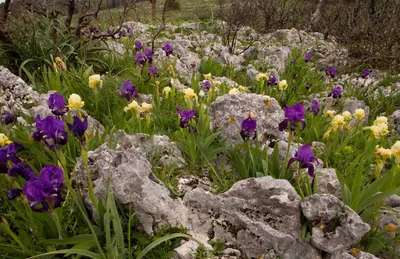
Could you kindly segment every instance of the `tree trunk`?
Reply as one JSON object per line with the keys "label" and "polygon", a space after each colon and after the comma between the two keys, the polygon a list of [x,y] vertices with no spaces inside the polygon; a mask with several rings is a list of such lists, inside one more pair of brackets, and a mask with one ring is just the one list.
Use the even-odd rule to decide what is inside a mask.
{"label": "tree trunk", "polygon": [[6,0],[4,4],[3,13],[3,17],[1,17],[1,24],[3,28],[5,25],[10,11],[9,8],[11,1],[12,0]]}
{"label": "tree trunk", "polygon": [[375,0],[371,0],[369,7],[371,15],[373,16],[371,17],[374,17],[376,12],[375,8],[376,6]]}
{"label": "tree trunk", "polygon": [[68,0],[67,6],[68,6],[67,16],[65,22],[66,27],[69,29],[70,29],[72,20],[75,10],[75,0]]}
{"label": "tree trunk", "polygon": [[151,0],[151,6],[152,4],[151,8],[151,12],[152,20],[155,20],[156,16],[156,12],[157,0]]}
{"label": "tree trunk", "polygon": [[315,10],[312,14],[309,22],[306,26],[305,30],[308,31],[314,30],[313,29],[313,28],[318,22],[321,16],[321,9],[323,2],[323,0],[319,0],[317,6]]}

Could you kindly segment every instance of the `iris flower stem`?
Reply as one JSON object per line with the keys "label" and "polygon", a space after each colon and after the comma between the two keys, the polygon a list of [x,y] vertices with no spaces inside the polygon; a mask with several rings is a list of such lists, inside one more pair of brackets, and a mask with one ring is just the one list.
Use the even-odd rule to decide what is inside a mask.
{"label": "iris flower stem", "polygon": [[68,194],[71,194],[83,217],[91,231],[96,243],[97,247],[102,258],[106,259],[106,257],[104,253],[101,245],[99,241],[96,233],[88,217],[87,217],[85,208],[82,207],[80,202],[78,196],[75,191],[72,187],[72,184],[67,172],[66,161],[65,157],[61,151],[56,153],[57,154],[64,170],[64,179],[65,183],[68,188]]}
{"label": "iris flower stem", "polygon": [[87,175],[89,188],[88,189],[89,196],[93,204],[96,208],[98,211],[98,204],[96,199],[94,193],[93,185],[89,168],[88,163],[88,152],[83,146],[81,151],[82,157],[83,163],[84,161],[85,168]]}
{"label": "iris flower stem", "polygon": [[57,238],[61,240],[63,239],[62,234],[62,229],[61,224],[58,217],[58,216],[54,209],[53,211],[50,212],[50,215],[53,219],[56,225],[59,237]]}
{"label": "iris flower stem", "polygon": [[293,139],[294,133],[292,130],[289,134],[288,143],[288,145],[285,158],[285,164],[284,162],[285,168],[287,168],[288,164],[288,160],[289,156],[291,143]]}
{"label": "iris flower stem", "polygon": [[87,217],[85,208],[83,207],[82,206],[79,200],[78,196],[72,186],[71,182],[69,178],[67,178],[66,177],[65,182],[77,206],[88,226],[91,231],[92,234],[96,243],[98,250],[100,254],[101,258],[105,259],[107,258],[103,251],[102,247],[99,241],[95,230],[88,217]]}
{"label": "iris flower stem", "polygon": [[94,100],[95,98],[95,112],[97,115],[98,109],[98,101],[99,93],[97,88],[96,86],[93,90],[95,96]]}
{"label": "iris flower stem", "polygon": [[301,178],[301,174],[300,169],[299,169],[296,175],[295,180],[297,184],[299,191],[300,197],[301,195],[301,197],[303,201],[305,197],[303,192],[301,188],[300,182]]}
{"label": "iris flower stem", "polygon": [[56,153],[59,163],[63,169],[64,173],[64,179],[69,179],[66,163],[66,159],[65,156],[61,150],[56,150]]}
{"label": "iris flower stem", "polygon": [[142,133],[142,126],[141,119],[139,116],[138,121],[139,129],[138,133]]}
{"label": "iris flower stem", "polygon": [[26,249],[24,245],[22,243],[20,239],[17,235],[15,235],[13,231],[10,231],[12,230],[8,228],[8,229],[5,230],[5,231],[11,238],[15,240],[22,249],[23,250],[25,250]]}

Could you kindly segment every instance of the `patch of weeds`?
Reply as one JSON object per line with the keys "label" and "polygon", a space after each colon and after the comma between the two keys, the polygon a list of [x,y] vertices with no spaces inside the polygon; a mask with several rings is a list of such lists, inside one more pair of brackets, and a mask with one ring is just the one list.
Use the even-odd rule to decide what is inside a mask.
{"label": "patch of weeds", "polygon": [[389,86],[396,82],[398,82],[400,78],[399,77],[398,75],[392,74],[393,75],[388,75],[386,78],[382,79],[379,83],[380,86]]}
{"label": "patch of weeds", "polygon": [[208,58],[210,59],[202,60],[199,68],[199,72],[202,74],[207,74],[211,73],[213,76],[217,76],[218,77],[223,76],[224,70],[225,70],[225,66],[221,64],[212,58]]}
{"label": "patch of weeds", "polygon": [[222,253],[225,248],[225,243],[219,238],[218,237],[217,241],[211,241],[209,242],[210,244],[213,248],[213,254],[216,255],[222,255]]}
{"label": "patch of weeds", "polygon": [[211,259],[208,256],[208,254],[207,249],[203,246],[205,245],[202,245],[198,247],[195,252],[195,259]]}
{"label": "patch of weeds", "polygon": [[170,167],[164,166],[166,167],[154,166],[153,167],[153,172],[156,176],[156,177],[162,181],[165,185],[173,194],[177,196],[181,196],[177,188],[178,184],[178,178],[182,173],[176,169],[176,166],[172,165]]}
{"label": "patch of weeds", "polygon": [[[179,228],[171,228],[166,226],[161,229],[152,237],[147,236],[147,235],[140,232],[136,231],[131,234],[132,239],[130,240],[133,244],[133,248],[135,257],[148,245],[153,242],[169,234],[178,233],[185,233],[185,229]],[[182,238],[174,238],[176,239],[171,239],[164,242],[155,247],[151,251],[146,254],[146,258],[157,258],[164,259],[173,258],[173,250],[181,244]]]}

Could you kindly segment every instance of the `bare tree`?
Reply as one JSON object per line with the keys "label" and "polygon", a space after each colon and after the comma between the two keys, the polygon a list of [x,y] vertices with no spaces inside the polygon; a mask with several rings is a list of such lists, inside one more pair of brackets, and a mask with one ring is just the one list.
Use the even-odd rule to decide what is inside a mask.
{"label": "bare tree", "polygon": [[1,17],[2,21],[1,19],[1,25],[5,24],[7,20],[8,16],[10,12],[10,6],[11,0],[6,0],[4,3],[3,12],[3,16]]}
{"label": "bare tree", "polygon": [[157,0],[150,0],[151,2],[151,15],[153,22],[156,18],[156,14]]}

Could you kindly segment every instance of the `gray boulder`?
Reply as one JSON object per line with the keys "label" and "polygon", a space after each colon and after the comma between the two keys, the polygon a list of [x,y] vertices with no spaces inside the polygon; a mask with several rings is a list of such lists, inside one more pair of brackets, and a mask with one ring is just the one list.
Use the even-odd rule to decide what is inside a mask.
{"label": "gray boulder", "polygon": [[345,251],[340,251],[328,256],[327,259],[380,259],[369,253],[357,250],[356,251],[356,255],[351,254]]}
{"label": "gray boulder", "polygon": [[176,144],[172,143],[168,136],[152,136],[145,134],[128,135],[123,131],[117,131],[114,135],[117,145],[117,150],[126,150],[134,148],[145,156],[147,160],[154,164],[165,167],[169,167],[173,166],[177,168],[182,168],[186,166],[185,161],[181,153]]}
{"label": "gray boulder", "polygon": [[211,119],[210,126],[213,131],[220,129],[222,130],[220,137],[226,140],[225,145],[232,146],[239,143],[243,143],[240,133],[241,129],[241,122],[246,119],[249,113],[255,114],[255,118],[257,121],[257,131],[258,137],[261,142],[265,142],[272,139],[281,140],[287,140],[287,133],[279,131],[278,124],[285,119],[282,109],[274,98],[269,98],[265,96],[254,94],[248,94],[243,92],[235,95],[228,95],[220,96],[210,105],[209,114]]}
{"label": "gray boulder", "polygon": [[260,72],[254,68],[255,67],[251,64],[249,64],[246,69],[247,69],[247,72],[246,73],[248,77],[254,80],[256,79],[256,77]]}
{"label": "gray boulder", "polygon": [[395,194],[390,196],[386,198],[385,197],[385,201],[384,199],[386,205],[392,207],[392,208],[396,207],[400,207],[400,196]]}
{"label": "gray boulder", "polygon": [[[10,111],[17,116],[16,121],[20,124],[27,126],[29,125],[25,118],[30,117],[34,118],[39,115],[41,119],[43,119],[48,116],[54,116],[48,106],[48,99],[50,95],[56,91],[50,91],[46,94],[41,94],[34,90],[19,77],[13,74],[6,68],[0,66],[0,106],[2,106],[2,110],[6,110]],[[104,131],[104,127],[96,120],[89,116],[88,121],[89,126],[88,131],[92,134],[97,133],[101,135]],[[83,110],[82,112],[87,115]]]}
{"label": "gray boulder", "polygon": [[[150,163],[142,153],[133,148],[121,151],[108,149],[107,142],[97,149],[88,153],[88,159],[90,175],[93,183],[95,198],[104,200],[106,196],[108,178],[110,181],[110,191],[114,193],[116,199],[120,204],[133,207],[136,215],[139,219],[141,227],[146,234],[152,235],[154,230],[163,225],[179,226],[186,221],[187,209],[179,199],[174,199],[168,189],[155,176],[152,172],[152,167]],[[93,209],[93,205],[87,192],[88,186],[87,174],[83,160],[79,158],[75,167],[75,172],[72,179],[76,187],[81,191],[85,203]]]}
{"label": "gray boulder", "polygon": [[321,194],[330,194],[338,198],[341,198],[341,192],[339,180],[338,180],[335,169],[331,168],[325,168],[321,169],[317,169],[315,172],[315,176],[317,183],[318,189],[318,193]]}
{"label": "gray boulder", "polygon": [[400,135],[400,110],[397,110],[393,112],[388,118],[389,120],[393,125],[397,135]]}
{"label": "gray boulder", "polygon": [[260,60],[264,60],[269,66],[278,70],[282,71],[284,70],[286,66],[286,62],[291,52],[290,48],[286,46],[280,46],[272,45],[264,48],[259,51],[259,53],[258,57]]}
{"label": "gray boulder", "polygon": [[[134,210],[139,220],[141,229],[149,235],[164,225],[185,227],[187,232],[210,249],[209,240],[216,241],[220,239],[227,243],[231,247],[240,251],[240,258],[250,258],[274,253],[281,258],[321,258],[318,251],[313,247],[301,240],[300,204],[301,200],[290,183],[285,180],[276,180],[271,177],[254,178],[238,182],[228,191],[219,195],[215,195],[201,188],[188,191],[182,199],[174,197],[168,189],[155,176],[152,172],[151,164],[143,153],[136,148],[127,140],[127,144],[119,150],[110,150],[105,143],[94,151],[89,152],[88,157],[90,175],[93,182],[95,196],[100,199],[105,198],[108,179],[110,179],[110,187],[119,203]],[[73,182],[76,188],[80,189],[86,204],[92,205],[87,192],[88,187],[87,176],[83,162],[79,158],[73,177]],[[189,240],[175,250],[176,258],[194,258],[193,253],[198,244]]]}
{"label": "gray boulder", "polygon": [[361,121],[368,121],[369,107],[370,106],[366,106],[364,101],[360,100],[348,99],[347,98],[344,102],[342,111],[348,111],[353,114],[354,113],[356,109],[363,109],[365,112],[365,118]]}
{"label": "gray boulder", "polygon": [[252,178],[235,183],[230,190],[220,195],[214,195],[202,189],[198,188],[186,193],[183,199],[185,204],[189,208],[188,224],[195,233],[207,233],[208,238],[214,241],[220,239],[239,248],[242,254],[240,258],[253,258],[268,254],[272,251],[280,258],[320,258],[318,251],[311,246],[301,241],[300,205],[301,199],[289,182],[285,180],[277,180],[269,176],[260,178]]}
{"label": "gray boulder", "polygon": [[41,95],[24,82],[21,78],[17,76],[10,72],[6,67],[0,66],[0,106],[5,106],[9,108],[12,112],[18,115],[25,116],[31,116],[29,109],[36,106],[40,103]]}
{"label": "gray boulder", "polygon": [[353,245],[360,241],[362,236],[370,230],[370,226],[362,221],[359,215],[334,196],[327,194],[315,194],[305,198],[301,205],[304,216],[313,224],[311,241],[314,246],[321,250],[331,253],[349,248]]}

